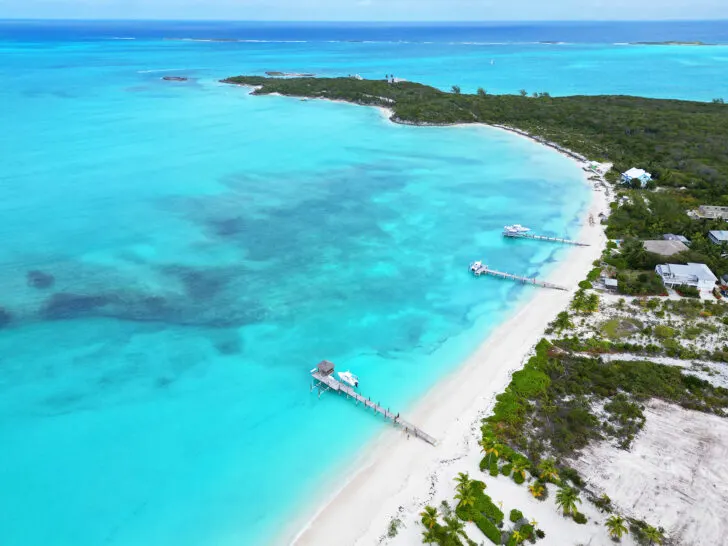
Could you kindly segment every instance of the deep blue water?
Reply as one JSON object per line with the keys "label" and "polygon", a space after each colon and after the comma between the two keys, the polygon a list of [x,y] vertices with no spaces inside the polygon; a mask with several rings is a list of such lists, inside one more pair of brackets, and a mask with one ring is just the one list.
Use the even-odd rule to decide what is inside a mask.
{"label": "deep blue water", "polygon": [[133,37],[139,39],[163,39],[168,38],[263,40],[291,41],[298,40],[321,42],[332,40],[348,42],[367,41],[458,43],[472,42],[491,43],[529,43],[546,41],[597,44],[674,41],[701,41],[707,43],[728,43],[728,21],[570,22],[543,22],[441,23],[334,23],[179,21],[65,21],[60,24],[54,21],[0,21],[0,37],[21,40],[96,40],[106,38]]}
{"label": "deep blue water", "polygon": [[[578,168],[554,151],[488,128],[418,128],[391,125],[374,108],[248,95],[244,89],[220,85],[217,80],[232,74],[280,70],[381,77],[385,72],[447,88],[453,84],[511,92],[523,88],[561,93],[629,93],[706,100],[725,92],[727,48],[612,46],[627,37],[628,27],[606,27],[602,38],[578,25],[458,27],[242,24],[216,23],[4,22],[0,24],[0,152],[0,306],[11,320],[0,329],[0,545],[20,546],[261,544],[308,497],[326,468],[331,474],[383,426],[381,421],[336,397],[317,399],[308,392],[308,370],[324,357],[361,375],[364,392],[403,411],[445,373],[453,369],[531,288],[471,277],[465,271],[471,259],[482,258],[507,270],[543,275],[564,253],[553,246],[501,239],[500,230],[505,223],[529,223],[548,233],[572,235],[589,193]],[[660,26],[653,38],[720,41],[720,28],[692,23],[685,27]],[[534,43],[543,40],[573,41],[581,31],[591,42],[559,46]],[[250,42],[164,40],[170,38],[267,40]],[[32,270],[53,276],[47,286],[33,282]],[[161,81],[164,73],[190,77],[182,84]],[[475,46],[465,41],[509,42]]]}

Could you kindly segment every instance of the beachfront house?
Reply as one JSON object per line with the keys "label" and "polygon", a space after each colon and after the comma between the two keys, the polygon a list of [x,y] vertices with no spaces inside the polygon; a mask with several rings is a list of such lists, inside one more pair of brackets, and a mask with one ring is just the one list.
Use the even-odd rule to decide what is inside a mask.
{"label": "beachfront house", "polygon": [[713,230],[708,232],[708,237],[711,242],[717,245],[721,245],[724,243],[728,243],[728,230]]}
{"label": "beachfront house", "polygon": [[724,206],[719,206],[701,205],[698,209],[690,212],[689,215],[698,219],[719,219],[728,220],[728,207]]}
{"label": "beachfront house", "polygon": [[617,291],[619,286],[618,284],[618,280],[613,278],[605,278],[604,280],[604,284],[606,289],[609,290]]}
{"label": "beachfront house", "polygon": [[663,234],[662,238],[667,241],[679,241],[683,243],[684,245],[689,246],[691,242],[688,238],[682,235],[670,234]]}
{"label": "beachfront house", "polygon": [[651,174],[642,169],[634,168],[634,167],[621,174],[622,182],[626,184],[631,184],[637,179],[640,183],[641,187],[645,188],[647,184],[652,178]]}
{"label": "beachfront house", "polygon": [[647,240],[642,242],[646,251],[663,256],[671,256],[688,250],[688,247],[682,242],[678,240]]}
{"label": "beachfront house", "polygon": [[688,263],[687,265],[675,264],[665,264],[657,265],[655,269],[658,276],[660,276],[665,286],[674,288],[683,285],[690,286],[702,291],[710,291],[714,288],[717,278],[705,264],[693,263]]}

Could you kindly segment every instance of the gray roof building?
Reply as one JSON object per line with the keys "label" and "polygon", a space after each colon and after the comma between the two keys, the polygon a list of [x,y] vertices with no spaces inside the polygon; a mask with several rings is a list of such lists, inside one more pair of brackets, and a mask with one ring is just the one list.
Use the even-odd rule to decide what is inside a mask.
{"label": "gray roof building", "polygon": [[664,234],[663,237],[664,240],[675,241],[679,241],[686,245],[690,245],[690,240],[686,237],[682,235],[670,234]]}
{"label": "gray roof building", "polygon": [[663,256],[670,256],[688,250],[688,247],[682,242],[678,240],[648,240],[643,242],[645,250]]}
{"label": "gray roof building", "polygon": [[715,244],[728,243],[728,230],[714,230],[708,232],[708,238]]}
{"label": "gray roof building", "polygon": [[693,212],[696,217],[702,219],[728,219],[728,207],[723,206],[719,206],[701,205],[698,210]]}

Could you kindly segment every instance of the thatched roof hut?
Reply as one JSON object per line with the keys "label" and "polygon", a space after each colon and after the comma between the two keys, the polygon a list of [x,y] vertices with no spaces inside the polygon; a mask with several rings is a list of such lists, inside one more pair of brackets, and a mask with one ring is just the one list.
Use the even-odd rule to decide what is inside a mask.
{"label": "thatched roof hut", "polygon": [[332,374],[334,370],[334,365],[331,361],[323,360],[317,365],[317,369],[320,374],[327,376]]}

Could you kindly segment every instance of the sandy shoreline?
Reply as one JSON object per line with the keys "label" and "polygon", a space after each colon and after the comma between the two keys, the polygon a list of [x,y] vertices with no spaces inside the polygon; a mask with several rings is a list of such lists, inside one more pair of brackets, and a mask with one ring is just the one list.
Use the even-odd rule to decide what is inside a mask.
{"label": "sandy shoreline", "polygon": [[[425,504],[452,497],[451,476],[460,471],[475,473],[481,456],[478,444],[480,420],[492,410],[496,396],[506,388],[512,373],[520,368],[549,323],[562,310],[568,306],[579,281],[583,280],[604,247],[606,239],[598,215],[608,212],[608,195],[603,191],[592,190],[592,201],[584,212],[578,239],[592,246],[570,248],[566,258],[547,276],[548,280],[569,287],[570,291],[539,290],[516,306],[509,318],[495,329],[472,355],[421,398],[405,417],[437,438],[439,443],[435,448],[414,439],[406,439],[399,430],[387,427],[349,467],[353,470],[347,482],[337,489],[324,487],[325,497],[317,499],[281,532],[272,542],[277,545],[316,546],[370,545],[383,543],[390,520],[396,516],[405,524],[395,539],[387,539],[388,544],[421,544],[421,530],[417,522],[419,512]],[[542,144],[552,146],[520,131],[504,127],[496,127]],[[566,150],[556,150],[572,159],[580,169],[585,165]],[[380,107],[383,116],[392,121],[392,110]],[[592,187],[589,174],[584,172],[584,181]],[[596,220],[594,225],[588,224],[590,215]],[[553,520],[560,518],[554,510]]]}

